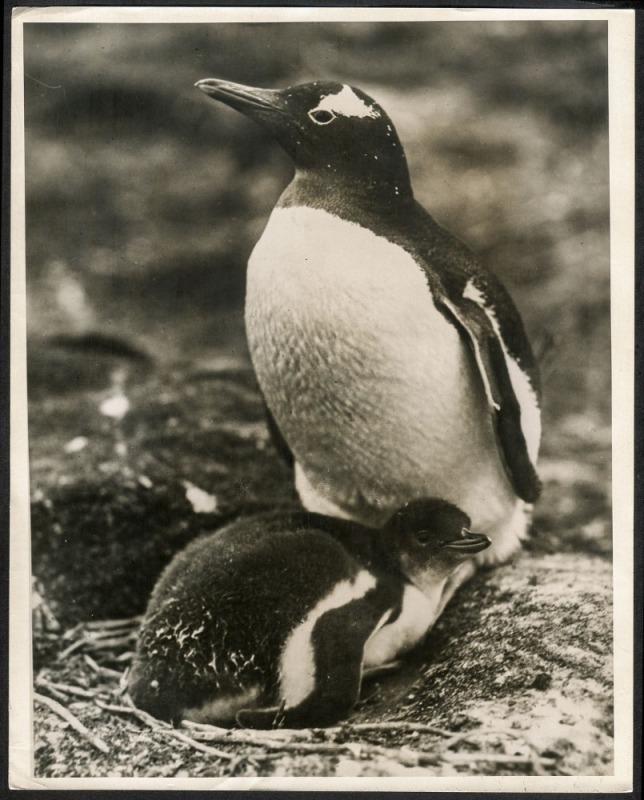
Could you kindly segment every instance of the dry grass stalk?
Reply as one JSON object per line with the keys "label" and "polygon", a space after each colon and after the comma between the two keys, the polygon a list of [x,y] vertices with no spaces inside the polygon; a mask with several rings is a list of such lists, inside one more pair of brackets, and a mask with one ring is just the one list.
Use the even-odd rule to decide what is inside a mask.
{"label": "dry grass stalk", "polygon": [[[184,721],[182,725],[195,731],[194,738],[201,741],[215,741],[219,743],[240,743],[257,745],[272,750],[311,752],[336,752],[343,749],[351,752],[354,756],[362,754],[382,755],[397,760],[407,766],[433,765],[442,760],[457,765],[486,761],[501,764],[531,765],[535,774],[542,775],[550,774],[542,767],[555,765],[555,759],[541,757],[534,746],[521,733],[507,729],[485,729],[455,734],[449,731],[426,724],[405,722],[351,723],[331,728],[264,731],[260,733],[222,728],[202,723]],[[406,747],[404,752],[362,743],[311,742],[311,739],[321,736],[331,738],[335,736],[370,731],[380,731],[428,733],[448,737],[439,753],[432,750],[412,750]],[[475,751],[450,753],[449,748],[463,741],[470,741],[492,735],[508,736],[524,741],[533,753],[529,756],[513,754]]]}
{"label": "dry grass stalk", "polygon": [[[473,762],[479,762],[486,761],[501,764],[524,765],[531,765],[535,762],[532,757],[517,755],[510,755],[502,753],[472,751],[474,752],[448,753],[442,753],[442,759],[454,765],[466,765]],[[541,764],[552,765],[556,763],[553,758],[540,758]]]}
{"label": "dry grass stalk", "polygon": [[57,690],[53,685],[44,679],[38,678],[36,681],[36,688],[45,689],[50,696],[62,703],[66,703],[69,699],[67,695],[62,692]]}
{"label": "dry grass stalk", "polygon": [[99,631],[110,629],[131,628],[138,629],[143,618],[141,615],[129,618],[88,621],[84,623],[85,629],[90,630],[101,630]]}
{"label": "dry grass stalk", "polygon": [[294,741],[281,741],[264,737],[259,732],[243,731],[231,731],[227,737],[205,731],[199,731],[194,733],[194,738],[199,741],[215,741],[219,743],[235,743],[284,753],[291,752],[341,755],[350,754],[355,760],[364,756],[381,757],[394,760],[406,766],[419,766],[434,765],[438,763],[439,755],[431,751],[400,750],[362,743],[312,742]]}
{"label": "dry grass stalk", "polygon": [[123,673],[98,664],[88,653],[83,654],[83,659],[94,672],[105,677],[110,678],[121,679]]}
{"label": "dry grass stalk", "polygon": [[42,679],[38,682],[40,686],[49,690],[53,690],[66,695],[70,695],[87,699],[88,698],[92,699],[97,694],[100,692],[110,691],[108,687],[101,687],[91,690],[76,686],[56,682],[52,682]]}
{"label": "dry grass stalk", "polygon": [[363,723],[348,723],[336,728],[325,730],[337,732],[358,732],[374,730],[374,731],[409,732],[426,733],[433,734],[445,737],[451,737],[454,733],[428,724],[408,722],[384,721],[385,722]]}
{"label": "dry grass stalk", "polygon": [[232,754],[207,746],[173,728],[167,724],[132,706],[126,705],[117,706],[115,705],[109,705],[96,698],[94,699],[97,706],[103,710],[113,713],[125,713],[135,717],[147,725],[154,730],[166,735],[170,736],[197,750],[220,759],[231,760],[235,757]]}
{"label": "dry grass stalk", "polygon": [[34,692],[33,697],[35,701],[47,706],[68,723],[76,731],[93,745],[97,749],[106,755],[110,752],[108,745],[98,737],[93,734],[66,708],[61,703],[46,696]]}
{"label": "dry grass stalk", "polygon": [[508,728],[493,728],[487,729],[483,728],[481,729],[460,733],[451,737],[445,744],[446,751],[462,742],[468,742],[475,743],[477,739],[485,738],[491,736],[501,736],[505,738],[509,737],[523,741],[531,752],[531,757],[526,757],[528,762],[532,764],[535,774],[540,775],[545,775],[549,774],[542,765],[550,762],[554,763],[551,759],[543,758],[540,754],[537,748],[525,733]]}

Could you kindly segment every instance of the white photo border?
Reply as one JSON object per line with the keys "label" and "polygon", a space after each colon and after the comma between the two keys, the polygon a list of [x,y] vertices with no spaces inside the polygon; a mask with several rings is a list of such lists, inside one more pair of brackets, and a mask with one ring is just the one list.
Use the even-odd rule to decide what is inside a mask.
{"label": "white photo border", "polygon": [[[126,7],[64,6],[13,8],[11,70],[11,144],[10,437],[10,616],[9,643],[9,785],[14,788],[31,789],[285,790],[418,791],[543,793],[626,792],[633,790],[633,603],[634,347],[635,193],[635,11],[602,9],[365,8],[291,7]],[[498,21],[503,20],[604,20],[608,22],[610,182],[611,338],[612,355],[613,499],[614,561],[615,774],[611,776],[543,777],[383,778],[34,778],[33,772],[29,473],[27,424],[24,129],[23,52],[23,25],[30,23],[202,23],[364,21]]]}

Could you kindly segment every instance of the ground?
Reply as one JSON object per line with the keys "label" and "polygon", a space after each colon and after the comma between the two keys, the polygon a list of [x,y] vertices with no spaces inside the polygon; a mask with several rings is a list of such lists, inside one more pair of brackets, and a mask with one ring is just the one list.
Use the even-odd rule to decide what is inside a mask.
{"label": "ground", "polygon": [[[26,38],[27,233],[29,417],[34,593],[35,769],[39,777],[71,776],[384,775],[601,775],[612,773],[612,582],[610,374],[605,26],[519,23],[509,26],[389,26],[304,26],[296,38],[274,28],[164,26],[111,29],[101,26],[34,26]],[[164,564],[193,537],[244,513],[295,502],[290,474],[272,447],[244,342],[242,310],[244,261],[288,175],[288,163],[258,129],[190,89],[195,80],[209,76],[279,86],[320,75],[347,80],[372,92],[392,116],[406,148],[417,196],[443,223],[468,243],[505,282],[518,304],[543,368],[544,439],[539,467],[544,486],[527,543],[512,563],[479,574],[456,595],[425,645],[397,672],[366,682],[360,704],[346,724],[330,731],[284,735],[185,729],[177,733],[133,712],[118,686],[135,642],[137,619]],[[62,717],[65,708],[87,728],[84,733]]]}
{"label": "ground", "polygon": [[[606,431],[598,431],[594,444],[575,433],[576,417],[563,419],[541,464],[545,488],[525,550],[510,564],[480,574],[457,595],[425,645],[399,672],[367,683],[351,723],[403,722],[398,729],[343,730],[330,737],[319,734],[313,741],[338,744],[330,751],[277,754],[271,749],[235,740],[224,750],[235,755],[234,763],[178,744],[129,713],[108,712],[97,707],[96,701],[122,706],[117,677],[130,660],[136,623],[114,630],[104,621],[140,615],[154,581],[168,558],[192,538],[243,512],[294,502],[290,477],[269,440],[252,371],[216,363],[177,366],[163,375],[114,362],[112,356],[96,358],[122,377],[119,384],[87,387],[34,401],[31,418],[33,502],[32,511],[33,567],[43,605],[36,608],[35,669],[36,691],[58,698],[109,747],[104,754],[64,723],[49,707],[36,703],[36,760],[40,776],[306,775],[527,774],[608,774],[612,766],[612,576],[605,461],[597,456],[606,445]],[[83,369],[88,353],[59,349],[60,363]],[[116,397],[127,398],[130,408],[121,420],[104,414]],[[409,722],[439,728],[455,737],[452,749],[444,749],[448,736],[405,727]],[[374,744],[389,750],[372,752]],[[573,454],[586,465],[580,470]]]}

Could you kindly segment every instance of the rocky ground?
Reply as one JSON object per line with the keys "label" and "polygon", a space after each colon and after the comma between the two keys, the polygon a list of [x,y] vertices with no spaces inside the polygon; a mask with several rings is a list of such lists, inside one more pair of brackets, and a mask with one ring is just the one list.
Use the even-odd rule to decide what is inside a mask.
{"label": "rocky ground", "polygon": [[[218,732],[217,747],[225,755],[203,752],[124,710],[111,712],[100,705],[123,707],[118,681],[131,655],[137,623],[105,623],[141,614],[156,577],[174,552],[195,536],[239,514],[294,501],[290,477],[271,446],[251,371],[222,361],[178,365],[162,374],[133,360],[57,346],[32,358],[32,390],[36,397],[41,363],[46,373],[54,355],[69,374],[78,369],[77,391],[46,392],[33,402],[30,417],[31,438],[33,567],[36,580],[35,691],[62,703],[106,745],[104,753],[42,701],[36,702],[36,763],[39,776],[140,776],[317,775],[336,776],[494,774],[610,774],[612,763],[611,539],[607,492],[606,430],[596,430],[593,443],[577,417],[568,417],[548,436],[542,466],[545,490],[525,552],[510,564],[478,575],[454,600],[426,644],[399,672],[368,682],[350,723],[376,725],[288,740],[289,751],[275,750],[276,739]],[[571,451],[585,462],[581,470]]]}
{"label": "rocky ground", "polygon": [[[35,771],[37,776],[160,776],[601,775],[612,772],[612,569],[607,115],[605,27],[591,24],[458,25],[300,26],[296,32],[273,26],[32,26],[26,38],[27,233],[29,418],[34,589]],[[166,728],[133,713],[119,689],[149,592],[164,564],[192,538],[242,513],[294,502],[290,476],[272,448],[245,348],[241,312],[245,259],[289,173],[287,161],[256,127],[193,91],[193,82],[208,75],[275,87],[321,76],[352,82],[370,91],[391,114],[406,149],[417,195],[438,219],[473,247],[509,286],[541,358],[544,383],[544,440],[539,468],[545,485],[528,543],[513,563],[479,575],[456,596],[425,645],[399,672],[369,681],[347,727],[288,735]]]}

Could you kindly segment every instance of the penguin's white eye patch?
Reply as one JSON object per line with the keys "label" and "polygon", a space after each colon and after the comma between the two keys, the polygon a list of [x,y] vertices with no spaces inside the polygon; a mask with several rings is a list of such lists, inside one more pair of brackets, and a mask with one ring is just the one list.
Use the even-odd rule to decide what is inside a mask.
{"label": "penguin's white eye patch", "polygon": [[308,112],[309,118],[318,125],[326,125],[333,121],[336,117],[336,116],[331,110],[317,108]]}
{"label": "penguin's white eye patch", "polygon": [[368,104],[362,99],[358,97],[351,87],[343,85],[341,90],[336,94],[332,94],[322,97],[316,108],[312,109],[309,113],[309,117],[319,124],[328,124],[331,120],[330,118],[325,122],[320,122],[313,116],[323,111],[330,112],[334,117],[339,116],[361,118],[376,118],[380,117],[380,113],[376,107]]}

